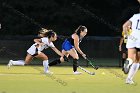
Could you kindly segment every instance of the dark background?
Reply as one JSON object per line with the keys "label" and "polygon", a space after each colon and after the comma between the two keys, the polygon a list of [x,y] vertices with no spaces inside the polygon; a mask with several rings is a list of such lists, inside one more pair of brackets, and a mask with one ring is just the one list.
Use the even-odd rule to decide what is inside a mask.
{"label": "dark background", "polygon": [[58,34],[63,35],[68,35],[72,34],[75,29],[80,25],[84,25],[87,26],[89,33],[88,31],[88,36],[119,36],[121,31],[121,27],[123,23],[131,17],[134,13],[138,13],[138,9],[139,5],[137,1],[138,0],[1,0],[0,15],[0,20],[2,25],[1,34],[2,35],[36,35],[40,29],[40,27],[34,23],[34,21],[42,25],[40,26],[46,28],[55,30]]}

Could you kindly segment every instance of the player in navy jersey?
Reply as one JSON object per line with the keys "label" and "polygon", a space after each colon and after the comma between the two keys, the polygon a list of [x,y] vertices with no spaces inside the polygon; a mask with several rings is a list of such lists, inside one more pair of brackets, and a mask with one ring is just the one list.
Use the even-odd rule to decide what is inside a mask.
{"label": "player in navy jersey", "polygon": [[[78,63],[79,58],[78,53],[81,54],[86,60],[86,54],[80,49],[79,44],[86,35],[87,33],[87,28],[86,27],[81,25],[81,26],[78,27],[72,35],[63,42],[62,47],[62,54],[63,54],[68,57],[70,55],[73,59],[73,70],[74,74],[80,74],[82,73],[77,71]],[[52,61],[54,62],[49,63],[49,66],[56,65],[57,64],[59,64],[64,61],[60,61],[59,59],[57,60]]]}

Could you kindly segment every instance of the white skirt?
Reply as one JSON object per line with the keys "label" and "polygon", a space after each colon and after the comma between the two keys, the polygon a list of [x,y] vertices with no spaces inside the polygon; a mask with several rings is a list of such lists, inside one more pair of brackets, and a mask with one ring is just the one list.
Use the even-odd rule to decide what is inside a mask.
{"label": "white skirt", "polygon": [[37,52],[37,47],[36,49],[35,45],[33,45],[27,50],[27,54],[28,53],[31,55],[35,55]]}
{"label": "white skirt", "polygon": [[128,36],[128,39],[126,44],[126,48],[140,48],[140,32],[133,32],[129,35],[131,36]]}

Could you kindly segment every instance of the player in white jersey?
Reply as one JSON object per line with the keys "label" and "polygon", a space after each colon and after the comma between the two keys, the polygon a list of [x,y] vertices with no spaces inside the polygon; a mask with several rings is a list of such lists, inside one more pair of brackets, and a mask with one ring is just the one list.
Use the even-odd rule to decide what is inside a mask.
{"label": "player in white jersey", "polygon": [[49,48],[47,47],[51,47],[57,54],[61,56],[60,60],[64,61],[62,60],[64,60],[63,57],[64,55],[54,46],[53,41],[56,41],[57,37],[57,35],[54,31],[50,30],[49,30],[43,35],[45,36],[39,39],[34,39],[35,44],[32,45],[27,51],[27,55],[25,59],[25,61],[21,60],[16,61],[10,60],[8,64],[8,68],[9,67],[12,65],[22,65],[29,64],[34,57],[38,58],[43,60],[44,71],[45,73],[49,73],[48,66],[48,59],[47,55],[46,55],[42,52],[43,50]]}
{"label": "player in white jersey", "polygon": [[[134,84],[133,80],[132,80],[137,71],[138,71],[140,59],[140,13],[136,14],[134,14],[128,21],[124,23],[123,28],[124,33],[126,36],[128,32],[127,32],[130,27],[132,28],[132,32],[128,37],[127,43],[126,46],[128,50],[128,55],[129,61],[126,61],[124,65],[124,71],[129,71],[128,76],[126,79],[126,83],[129,84]],[[130,71],[129,69],[130,67]]]}

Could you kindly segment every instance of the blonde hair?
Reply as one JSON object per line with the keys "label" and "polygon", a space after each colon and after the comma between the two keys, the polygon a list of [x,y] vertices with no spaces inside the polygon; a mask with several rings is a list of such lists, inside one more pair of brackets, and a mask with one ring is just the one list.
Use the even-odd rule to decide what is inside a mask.
{"label": "blonde hair", "polygon": [[47,32],[48,32],[50,31],[44,28],[43,28],[39,31],[39,35],[38,33],[39,37],[45,37]]}

